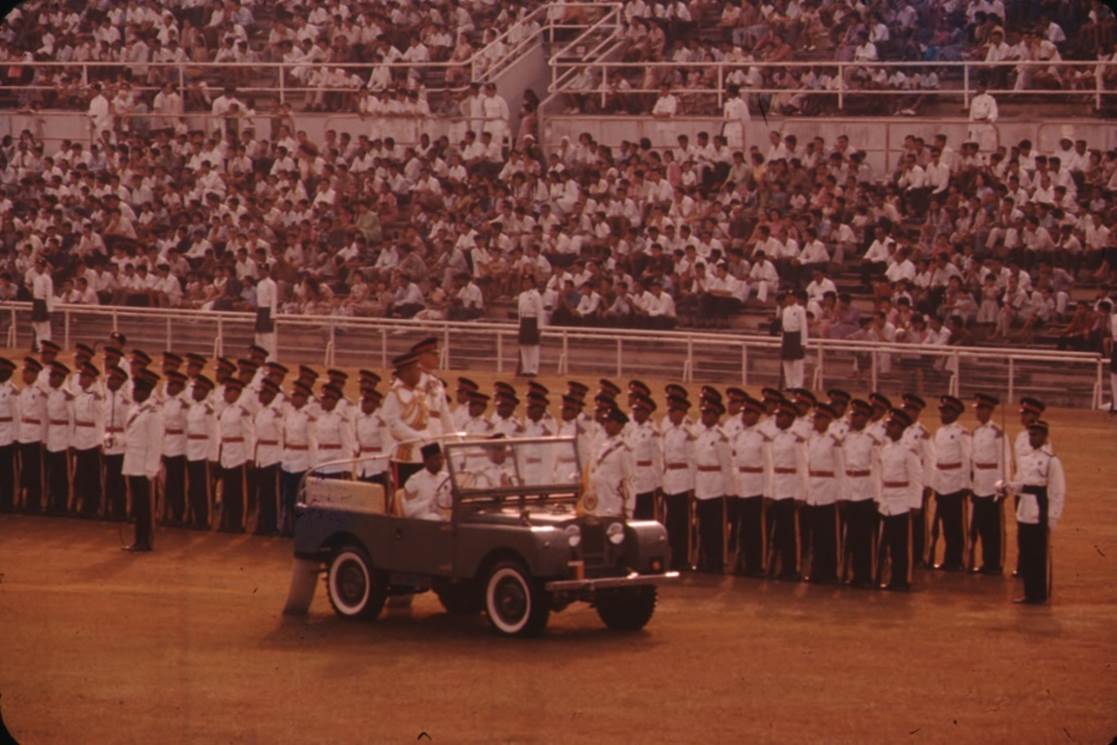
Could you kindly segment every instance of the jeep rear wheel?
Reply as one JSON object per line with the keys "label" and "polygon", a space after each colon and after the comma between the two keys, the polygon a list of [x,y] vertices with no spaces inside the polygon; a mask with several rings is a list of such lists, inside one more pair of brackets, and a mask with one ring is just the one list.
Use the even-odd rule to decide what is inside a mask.
{"label": "jeep rear wheel", "polygon": [[485,610],[495,631],[506,636],[534,636],[540,634],[546,626],[550,610],[549,601],[540,583],[532,579],[525,567],[518,562],[501,562],[494,566],[487,576],[484,589]]}
{"label": "jeep rear wheel", "polygon": [[636,631],[642,629],[650,620],[654,613],[657,597],[656,587],[646,586],[620,590],[604,591],[598,594],[595,604],[598,615],[608,628],[617,631]]}
{"label": "jeep rear wheel", "polygon": [[328,597],[336,614],[345,619],[374,619],[380,614],[387,596],[387,588],[384,575],[373,568],[366,552],[358,546],[345,546],[336,552],[331,559],[327,574]]}

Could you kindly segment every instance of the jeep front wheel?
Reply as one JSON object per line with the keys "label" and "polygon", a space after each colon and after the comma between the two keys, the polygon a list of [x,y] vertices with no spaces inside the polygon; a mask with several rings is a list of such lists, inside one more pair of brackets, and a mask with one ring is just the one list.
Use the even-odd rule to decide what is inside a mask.
{"label": "jeep front wheel", "polygon": [[375,619],[383,608],[387,595],[387,587],[383,574],[373,568],[367,554],[361,547],[345,546],[335,553],[330,562],[327,575],[328,598],[336,614],[346,619]]}
{"label": "jeep front wheel", "polygon": [[636,631],[641,629],[650,621],[655,609],[657,594],[654,585],[621,590],[604,591],[598,594],[595,604],[598,615],[609,629],[620,631]]}
{"label": "jeep front wheel", "polygon": [[550,610],[548,598],[540,583],[532,579],[524,566],[517,562],[501,562],[494,566],[487,576],[484,591],[485,609],[493,629],[504,636],[534,636],[540,634],[546,626]]}

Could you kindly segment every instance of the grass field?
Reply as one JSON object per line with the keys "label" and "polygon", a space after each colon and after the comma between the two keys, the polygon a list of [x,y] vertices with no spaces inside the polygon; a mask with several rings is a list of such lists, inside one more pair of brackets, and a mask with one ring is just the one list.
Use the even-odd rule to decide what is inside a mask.
{"label": "grass field", "polygon": [[[1015,580],[917,572],[914,593],[890,594],[716,577],[691,577],[662,592],[658,613],[644,632],[624,637],[605,631],[591,608],[579,605],[553,616],[547,635],[540,640],[510,641],[493,637],[481,617],[463,621],[445,616],[434,597],[420,596],[411,610],[391,610],[375,624],[352,624],[336,620],[320,590],[306,620],[280,616],[289,576],[290,544],[282,540],[161,530],[151,555],[130,555],[117,549],[130,535],[112,524],[6,515],[0,517],[0,709],[11,732],[22,743],[133,742],[403,743],[425,741],[439,743],[552,742],[1103,743],[1117,735],[1117,457],[1117,420],[1099,412],[1050,411],[1053,442],[1068,471],[1069,491],[1065,515],[1054,535],[1055,585],[1053,603],[1042,608],[1009,603],[1020,592]],[[556,392],[563,381],[542,378]],[[472,374],[486,386],[494,377]]]}

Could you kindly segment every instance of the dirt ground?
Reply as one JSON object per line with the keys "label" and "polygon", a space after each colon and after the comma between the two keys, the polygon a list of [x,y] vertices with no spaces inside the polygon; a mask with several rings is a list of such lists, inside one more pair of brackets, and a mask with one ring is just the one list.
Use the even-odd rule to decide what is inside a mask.
{"label": "dirt ground", "polygon": [[333,615],[320,586],[308,619],[281,617],[291,562],[289,542],[270,539],[160,530],[153,555],[131,555],[118,550],[131,534],[110,523],[0,515],[0,705],[6,725],[20,743],[135,742],[303,743],[808,742],[930,742],[1105,743],[1117,734],[1117,457],[1117,417],[1066,410],[1050,412],[1053,440],[1068,470],[1069,494],[1065,515],[1054,534],[1055,596],[1046,608],[1011,605],[1016,580],[917,572],[915,592],[902,595],[711,577],[691,577],[662,592],[658,612],[644,633],[626,636],[605,631],[591,608],[576,605],[554,616],[544,638],[513,642],[494,637],[482,619],[449,618],[431,595],[418,597],[411,610],[391,610],[373,624],[343,622]]}

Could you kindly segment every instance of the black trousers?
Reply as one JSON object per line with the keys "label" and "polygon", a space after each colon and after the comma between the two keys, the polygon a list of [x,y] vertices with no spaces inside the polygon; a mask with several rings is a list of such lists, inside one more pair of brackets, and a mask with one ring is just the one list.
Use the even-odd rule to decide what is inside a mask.
{"label": "black trousers", "polygon": [[1002,569],[1003,530],[1003,500],[991,495],[989,496],[974,496],[971,501],[972,511],[970,532],[971,540],[979,540],[981,547],[981,570],[990,573],[1000,573]]}
{"label": "black trousers", "polygon": [[778,564],[780,577],[789,579],[798,577],[798,553],[797,502],[793,499],[778,499],[772,503],[772,520],[770,529],[772,536],[770,551],[774,560],[769,562],[769,574],[774,573]]}
{"label": "black trousers", "polygon": [[222,500],[221,531],[238,533],[243,531],[244,500],[246,471],[244,464],[231,468],[221,468]]}
{"label": "black trousers", "polygon": [[75,502],[80,505],[80,513],[83,517],[92,518],[98,516],[100,511],[102,495],[102,456],[100,447],[75,451],[75,467],[73,488],[75,495]]}
{"label": "black trousers", "polygon": [[195,461],[186,461],[186,467],[188,494],[192,523],[192,527],[199,530],[207,530],[209,526],[210,498],[211,480],[208,460],[203,459]]}
{"label": "black trousers", "polygon": [[814,582],[832,582],[837,580],[837,537],[838,529],[836,504],[828,505],[809,505],[805,508],[807,519],[811,526],[811,551],[810,580]]}
{"label": "black trousers", "polygon": [[258,512],[255,533],[262,535],[273,535],[277,529],[277,518],[280,464],[276,463],[268,466],[256,468],[256,481]]}
{"label": "black trousers", "polygon": [[670,559],[671,569],[678,571],[689,569],[690,503],[690,492],[675,493],[666,495],[666,527],[671,554]]}
{"label": "black trousers", "polygon": [[133,545],[137,548],[149,549],[153,548],[152,505],[152,495],[151,482],[147,477],[139,476],[127,476],[127,482],[132,498],[133,512],[135,516],[135,537]]}
{"label": "black trousers", "polygon": [[909,576],[912,553],[912,544],[911,537],[913,530],[912,526],[914,510],[897,515],[882,515],[883,525],[882,549],[886,549],[891,566],[891,573],[889,586],[895,588],[906,588],[910,586]]}
{"label": "black trousers", "polygon": [[724,497],[697,500],[697,512],[699,535],[699,571],[708,572],[722,572],[724,567],[723,542],[724,518]]}
{"label": "black trousers", "polygon": [[164,456],[163,460],[165,471],[165,492],[166,508],[163,514],[169,514],[169,519],[172,525],[181,526],[184,522],[186,503],[186,455],[178,456]]}
{"label": "black trousers", "polygon": [[927,562],[926,551],[926,534],[927,530],[926,519],[926,511],[929,501],[930,489],[924,489],[920,508],[911,511],[912,521],[912,554],[914,561]]}
{"label": "black trousers", "polygon": [[69,492],[68,455],[67,451],[53,451],[46,450],[44,457],[44,472],[46,479],[47,513],[61,515],[66,513],[68,508]]}
{"label": "black trousers", "polygon": [[17,450],[16,443],[0,447],[0,512],[10,512],[14,509],[15,501],[15,494],[18,487],[16,480],[16,456]]}
{"label": "black trousers", "polygon": [[125,479],[122,473],[124,454],[107,454],[103,457],[105,477],[106,515],[110,520],[119,521],[126,519],[127,501],[126,503]]}
{"label": "black trousers", "polygon": [[298,495],[298,488],[307,471],[293,472],[281,471],[281,497],[282,501],[279,519],[279,526],[280,534],[286,537],[293,536],[295,516],[295,507]]}
{"label": "black trousers", "polygon": [[740,543],[739,535],[740,531],[740,515],[741,501],[740,497],[734,496],[726,496],[725,514],[727,523],[726,537],[727,543],[725,553],[730,557],[730,561],[734,561],[734,557],[736,556]]}
{"label": "black trousers", "polygon": [[754,577],[762,575],[764,568],[764,546],[766,533],[765,520],[765,504],[762,495],[729,500],[731,505],[736,504],[737,528],[736,532],[738,550],[737,568],[740,573]]}
{"label": "black trousers", "polygon": [[871,499],[847,502],[845,507],[846,529],[844,548],[845,560],[850,568],[853,585],[867,585],[872,583],[872,561],[875,549],[877,507]]}
{"label": "black trousers", "polygon": [[651,520],[655,518],[655,504],[656,490],[642,493],[636,495],[636,501],[633,515],[634,519]]}
{"label": "black trousers", "polygon": [[[959,569],[963,568],[965,545],[964,507],[966,495],[966,490],[945,494],[936,493],[936,508],[938,518],[941,522],[944,541],[944,552],[943,567],[950,569]],[[935,557],[930,555],[929,560],[934,563]]]}
{"label": "black trousers", "polygon": [[1028,600],[1040,602],[1046,600],[1048,596],[1048,527],[1044,524],[1033,524],[1017,522],[1017,526],[1021,553],[1020,570],[1024,584],[1024,595]]}
{"label": "black trousers", "polygon": [[796,522],[797,528],[797,545],[799,554],[798,561],[798,565],[801,571],[806,571],[809,552],[812,545],[812,532],[813,524],[806,511],[806,503],[802,501],[797,501],[797,512],[798,518]]}

